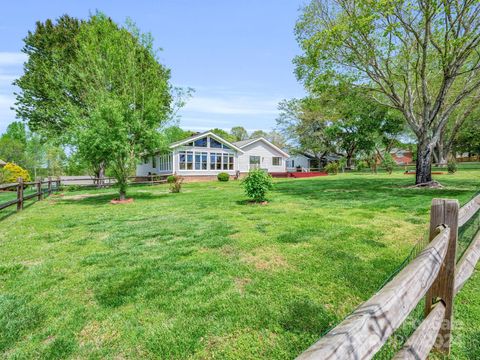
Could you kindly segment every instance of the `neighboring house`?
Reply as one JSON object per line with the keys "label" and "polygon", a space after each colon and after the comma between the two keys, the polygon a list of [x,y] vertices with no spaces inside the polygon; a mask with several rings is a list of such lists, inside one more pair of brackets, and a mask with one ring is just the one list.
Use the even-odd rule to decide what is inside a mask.
{"label": "neighboring house", "polygon": [[407,165],[413,163],[413,155],[412,151],[408,150],[407,150],[395,148],[390,151],[390,153],[393,159],[396,163],[398,165]]}
{"label": "neighboring house", "polygon": [[294,155],[287,160],[287,171],[291,172],[296,171],[300,168],[300,170],[311,171],[317,171],[328,163],[331,162],[338,161],[342,156],[335,154],[327,154],[322,157],[321,161],[316,157],[307,153],[300,153],[295,155]]}
{"label": "neighboring house", "polygon": [[271,173],[286,173],[286,160],[290,158],[288,154],[264,138],[253,139],[231,143],[210,131],[190,136],[184,140],[176,142],[170,145],[171,152],[167,154],[160,154],[144,159],[144,163],[137,165],[136,176],[145,176],[151,174],[176,174],[186,177],[200,177],[204,178],[215,177],[221,172],[225,172],[233,176],[238,173],[243,174],[254,168],[260,168]]}
{"label": "neighboring house", "polygon": [[6,161],[5,163],[4,161],[0,159],[0,168],[2,168],[6,165]]}

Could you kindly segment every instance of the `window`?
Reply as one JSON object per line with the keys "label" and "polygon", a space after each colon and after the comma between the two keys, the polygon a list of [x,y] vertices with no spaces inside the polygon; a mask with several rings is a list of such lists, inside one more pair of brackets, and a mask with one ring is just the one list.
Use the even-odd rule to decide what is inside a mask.
{"label": "window", "polygon": [[195,155],[195,170],[207,170],[207,162],[208,154],[205,152],[201,152],[203,153],[196,152]]}
{"label": "window", "polygon": [[281,166],[282,164],[282,158],[280,157],[272,157],[272,165],[275,166]]}
{"label": "window", "polygon": [[213,138],[210,138],[210,147],[213,148],[222,148],[222,143],[221,143]]}
{"label": "window", "polygon": [[152,156],[152,168],[156,168],[157,166],[156,156]]}
{"label": "window", "polygon": [[229,161],[228,166],[229,164],[229,170],[233,170],[234,168],[234,159],[233,155],[229,155]]}
{"label": "window", "polygon": [[207,147],[207,139],[206,137],[204,138],[199,139],[194,142],[194,146],[199,147]]}
{"label": "window", "polygon": [[230,146],[229,148],[227,145],[223,144],[223,149],[230,150]]}
{"label": "window", "polygon": [[194,143],[192,142],[188,143],[184,146],[186,146],[190,147],[194,146]]}
{"label": "window", "polygon": [[183,152],[179,153],[179,169],[182,170],[193,170],[193,152],[189,151],[185,151],[187,152]]}
{"label": "window", "polygon": [[260,165],[260,156],[250,156],[250,165]]}

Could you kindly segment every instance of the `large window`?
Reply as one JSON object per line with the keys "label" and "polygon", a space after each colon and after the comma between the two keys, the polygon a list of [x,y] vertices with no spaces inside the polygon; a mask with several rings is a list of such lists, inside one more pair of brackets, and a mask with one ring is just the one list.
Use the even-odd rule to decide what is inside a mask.
{"label": "large window", "polygon": [[207,170],[207,165],[208,153],[204,152],[198,153],[200,152],[196,152],[195,155],[195,170]]}
{"label": "large window", "polygon": [[272,157],[272,165],[275,166],[281,166],[282,164],[282,158],[280,157]]}
{"label": "large window", "polygon": [[179,155],[179,169],[182,170],[193,170],[193,152],[189,151],[185,151],[187,152],[180,152]]}
{"label": "large window", "polygon": [[152,168],[154,168],[154,170],[157,166],[157,159],[155,155],[153,156],[152,157]]}
{"label": "large window", "polygon": [[214,138],[210,138],[210,147],[213,148],[222,148],[222,143],[221,143],[215,139]]}
{"label": "large window", "polygon": [[234,168],[234,157],[232,154],[222,153],[211,153],[210,156],[210,170],[233,170]]}
{"label": "large window", "polygon": [[199,147],[207,147],[207,137],[199,139],[198,139],[194,142],[194,146]]}

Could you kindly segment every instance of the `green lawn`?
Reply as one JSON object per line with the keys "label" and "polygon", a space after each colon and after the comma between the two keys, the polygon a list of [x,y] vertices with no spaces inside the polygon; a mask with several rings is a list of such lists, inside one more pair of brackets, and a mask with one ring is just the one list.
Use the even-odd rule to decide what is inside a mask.
{"label": "green lawn", "polygon": [[[0,358],[107,358],[278,359],[293,358],[375,292],[401,263],[417,240],[425,233],[430,202],[433,197],[457,198],[464,204],[480,187],[480,169],[436,177],[446,189],[407,189],[414,177],[400,174],[386,175],[346,174],[302,180],[277,180],[267,206],[247,204],[239,182],[185,184],[182,194],[169,194],[166,186],[138,187],[129,190],[136,202],[126,205],[112,205],[107,202],[114,196],[114,190],[88,190],[55,196],[27,207],[22,213],[0,211]],[[480,278],[477,273],[457,298],[456,315],[462,325],[455,334],[453,359],[480,358]]]}

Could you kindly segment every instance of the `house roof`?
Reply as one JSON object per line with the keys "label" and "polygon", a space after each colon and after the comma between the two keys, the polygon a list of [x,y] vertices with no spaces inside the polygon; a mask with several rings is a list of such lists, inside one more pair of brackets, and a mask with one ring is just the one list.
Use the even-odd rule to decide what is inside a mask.
{"label": "house roof", "polygon": [[235,142],[234,144],[240,148],[243,148],[251,144],[261,141],[265,143],[276,150],[283,155],[288,158],[290,155],[263,137],[258,137],[260,138],[251,139]]}
{"label": "house roof", "polygon": [[208,135],[208,136],[212,137],[217,140],[242,153],[244,152],[241,148],[235,145],[235,143],[231,143],[221,137],[217,135],[211,131],[207,131],[205,132],[199,133],[182,140],[173,143],[168,147],[172,148],[176,148],[177,147],[188,143],[204,137]]}

